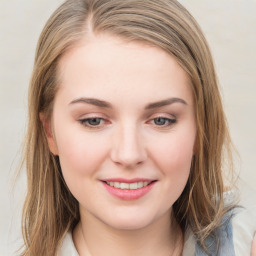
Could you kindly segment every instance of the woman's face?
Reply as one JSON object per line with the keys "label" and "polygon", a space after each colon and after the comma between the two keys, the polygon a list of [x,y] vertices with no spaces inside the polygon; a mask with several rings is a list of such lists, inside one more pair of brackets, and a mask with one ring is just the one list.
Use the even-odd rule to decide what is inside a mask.
{"label": "woman's face", "polygon": [[69,51],[61,60],[59,64],[60,88],[56,95],[51,123],[52,134],[48,133],[48,141],[51,151],[59,156],[63,176],[71,192],[78,201],[80,206],[81,215],[94,218],[112,227],[119,229],[135,229],[142,228],[154,223],[163,216],[169,216],[173,204],[181,194],[186,184],[190,171],[191,161],[193,154],[196,132],[196,126],[194,106],[190,80],[184,71],[172,57],[159,48],[135,42],[127,43],[117,38],[105,35],[99,35],[82,41]]}

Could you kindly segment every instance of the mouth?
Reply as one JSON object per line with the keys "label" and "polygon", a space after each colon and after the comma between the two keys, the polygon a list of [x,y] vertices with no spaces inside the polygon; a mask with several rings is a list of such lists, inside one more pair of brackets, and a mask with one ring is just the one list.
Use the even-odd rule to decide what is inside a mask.
{"label": "mouth", "polygon": [[156,182],[156,180],[152,180],[154,181],[143,181],[128,183],[130,182],[125,182],[109,181],[102,181],[106,184],[110,186],[118,189],[127,190],[136,190],[147,186],[153,183],[154,182]]}
{"label": "mouth", "polygon": [[102,183],[106,189],[111,195],[123,200],[133,200],[138,199],[147,194],[153,187],[157,180],[129,180],[117,179],[119,180],[116,179],[112,180],[106,180],[102,181]]}

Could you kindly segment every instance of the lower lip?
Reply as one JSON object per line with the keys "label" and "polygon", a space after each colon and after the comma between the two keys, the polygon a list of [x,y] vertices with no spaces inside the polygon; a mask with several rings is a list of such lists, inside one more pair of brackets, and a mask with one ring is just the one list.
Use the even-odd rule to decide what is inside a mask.
{"label": "lower lip", "polygon": [[112,195],[119,198],[123,200],[135,200],[140,198],[149,192],[153,187],[156,182],[152,182],[152,183],[144,187],[132,190],[128,189],[121,189],[113,187],[109,185],[104,182],[102,182],[107,191]]}

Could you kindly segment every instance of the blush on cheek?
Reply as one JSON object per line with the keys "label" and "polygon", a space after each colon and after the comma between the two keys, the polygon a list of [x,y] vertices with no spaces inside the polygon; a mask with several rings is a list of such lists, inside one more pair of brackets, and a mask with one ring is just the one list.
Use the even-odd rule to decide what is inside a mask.
{"label": "blush on cheek", "polygon": [[61,167],[62,169],[63,175],[67,177],[67,179],[77,179],[77,181],[85,179],[89,177],[93,177],[100,169],[102,163],[106,157],[106,150],[101,144],[94,140],[93,142],[86,138],[78,140],[73,139],[74,137],[73,135],[72,140],[68,140],[62,141],[60,155],[59,153]]}
{"label": "blush on cheek", "polygon": [[177,139],[177,141],[173,140],[172,142],[167,142],[164,144],[159,144],[159,146],[154,148],[154,152],[153,155],[155,156],[159,156],[155,159],[160,163],[162,163],[165,167],[165,168],[169,166],[169,168],[174,169],[183,169],[183,166],[190,166],[193,154],[193,142],[187,141],[187,143],[184,141]]}

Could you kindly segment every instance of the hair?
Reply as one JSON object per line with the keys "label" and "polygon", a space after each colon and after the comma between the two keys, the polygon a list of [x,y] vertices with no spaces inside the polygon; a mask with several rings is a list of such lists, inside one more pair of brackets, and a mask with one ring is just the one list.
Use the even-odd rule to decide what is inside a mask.
{"label": "hair", "polygon": [[30,83],[28,108],[29,112],[29,119],[23,160],[26,164],[28,186],[26,199],[23,211],[23,229],[24,245],[23,256],[35,256],[56,255],[67,231],[73,229],[80,220],[78,202],[68,189],[61,173],[58,157],[51,154],[43,125],[39,116],[43,112],[46,118],[50,120],[53,109],[54,99],[59,86],[58,64],[61,57],[80,40],[90,33],[96,35],[102,33],[118,37],[126,41],[142,42],[162,49],[173,56],[190,77],[195,104],[197,126],[196,151],[192,161],[190,175],[184,191],[173,206],[173,213],[183,232],[190,226],[198,242],[205,248],[206,237],[212,236],[217,227],[221,225],[221,220],[230,208],[224,204],[223,196],[224,188],[223,176],[224,152],[227,152],[225,162],[231,155],[231,143],[224,114],[213,62],[209,48],[201,29],[188,11],[179,3],[175,0],[66,0],[52,15],[45,26],[40,36],[36,52],[34,67]]}

